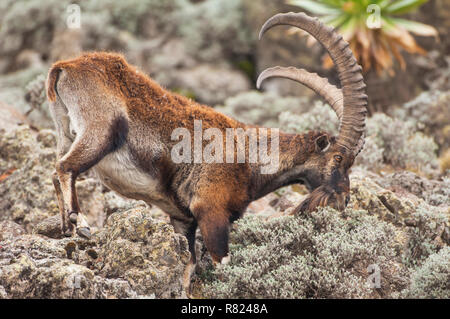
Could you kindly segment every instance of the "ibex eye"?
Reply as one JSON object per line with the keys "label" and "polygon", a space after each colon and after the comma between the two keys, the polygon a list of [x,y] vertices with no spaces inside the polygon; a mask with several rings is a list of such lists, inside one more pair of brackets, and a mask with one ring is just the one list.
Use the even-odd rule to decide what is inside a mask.
{"label": "ibex eye", "polygon": [[338,155],[335,155],[334,157],[335,161],[337,161],[339,164],[342,160],[342,156]]}

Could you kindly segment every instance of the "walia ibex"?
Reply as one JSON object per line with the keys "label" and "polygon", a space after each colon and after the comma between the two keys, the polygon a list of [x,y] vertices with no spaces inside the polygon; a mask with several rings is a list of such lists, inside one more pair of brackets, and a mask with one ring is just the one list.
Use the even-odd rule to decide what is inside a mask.
{"label": "walia ibex", "polygon": [[[279,133],[279,163],[277,171],[267,174],[260,173],[261,163],[249,162],[222,163],[173,161],[171,150],[178,141],[173,139],[173,132],[178,128],[185,128],[194,135],[194,120],[202,121],[203,129],[214,128],[224,132],[228,128],[244,130],[257,127],[244,124],[184,97],[167,91],[125,61],[122,56],[110,53],[87,53],[75,59],[55,63],[50,69],[47,82],[47,94],[58,135],[57,160],[54,182],[60,209],[63,233],[69,237],[76,230],[80,235],[90,236],[88,226],[79,209],[75,186],[76,176],[92,167],[106,186],[124,196],[156,205],[169,214],[175,230],[187,237],[192,260],[186,271],[185,288],[189,286],[189,278],[195,264],[195,231],[199,227],[206,247],[215,263],[228,261],[228,240],[230,223],[239,218],[249,203],[281,187],[296,183],[303,183],[312,192],[299,207],[299,211],[310,211],[319,206],[330,205],[340,210],[344,209],[349,199],[349,181],[348,172],[364,143],[363,134],[365,123],[367,99],[361,69],[344,39],[332,29],[303,13],[288,13],[274,15],[263,26],[259,37],[276,25],[291,25],[309,32],[327,49],[337,68],[342,89],[336,88],[325,79],[301,69],[277,67],[265,70],[258,79],[257,86],[264,80],[273,77],[289,78],[309,87],[322,96],[335,111],[340,121],[339,135],[335,138],[324,132],[315,131],[300,135]],[[268,134],[269,141],[274,137]]]}

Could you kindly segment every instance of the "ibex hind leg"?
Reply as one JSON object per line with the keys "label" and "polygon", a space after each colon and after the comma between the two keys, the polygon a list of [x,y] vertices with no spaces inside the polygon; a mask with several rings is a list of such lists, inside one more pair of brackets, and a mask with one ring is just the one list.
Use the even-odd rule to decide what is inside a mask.
{"label": "ibex hind leg", "polygon": [[[59,162],[64,155],[67,154],[71,147],[75,137],[70,130],[70,120],[66,106],[64,105],[59,96],[58,95],[55,101],[50,103],[50,112],[54,122],[57,134],[57,162]],[[61,229],[64,236],[71,236],[74,231],[74,224],[70,222],[66,213],[61,185],[57,172],[55,171],[52,176],[52,180],[55,188],[61,220]],[[77,228],[76,230],[79,235],[85,237],[90,237],[90,233],[89,226],[84,216],[80,213],[77,218]]]}
{"label": "ibex hind leg", "polygon": [[[55,102],[50,102],[49,109],[55,125],[57,136],[57,151],[56,158],[58,162],[67,152],[71,147],[73,140],[70,133],[70,120],[66,106],[62,102],[58,95]],[[60,182],[56,171],[52,174],[52,178],[57,198],[61,222],[62,235],[70,236],[73,232],[73,226],[66,217],[64,206],[64,202]]]}
{"label": "ibex hind leg", "polygon": [[64,207],[64,202],[62,196],[62,192],[60,183],[56,171],[53,174],[52,179],[54,186],[57,198],[60,215],[61,223],[61,230],[63,235],[71,236],[71,235],[73,231],[73,225],[70,223],[68,223],[65,212]]}
{"label": "ibex hind leg", "polygon": [[[68,220],[67,215],[64,209],[64,204],[61,187],[56,171],[55,171],[52,178],[53,182],[56,192],[61,219],[61,228],[63,236],[72,236],[74,229],[74,224]],[[91,237],[89,225],[85,217],[82,213],[78,213],[76,225],[76,232],[81,236],[87,238]]]}
{"label": "ibex hind leg", "polygon": [[[126,108],[121,100],[113,95],[109,95],[99,87],[94,85],[86,86],[87,82],[95,83],[95,78],[87,79],[86,74],[72,73],[62,70],[59,76],[57,84],[58,101],[53,110],[57,124],[58,134],[61,138],[60,142],[59,153],[64,155],[57,160],[56,171],[59,182],[64,210],[63,214],[67,222],[77,226],[77,233],[88,238],[90,234],[85,217],[80,213],[75,186],[77,176],[95,165],[107,155],[123,145],[128,133],[128,121],[124,112]],[[66,145],[64,141],[64,137],[75,138],[69,149],[65,152]],[[70,132],[72,127],[75,133]],[[67,229],[71,230],[70,224]]]}
{"label": "ibex hind leg", "polygon": [[77,136],[69,151],[57,162],[56,169],[61,188],[66,217],[72,224],[77,225],[77,233],[82,236],[86,237],[90,236],[89,228],[87,223],[85,217],[81,215],[78,203],[75,185],[76,179],[79,174],[87,170],[99,162],[104,156],[113,151],[118,144],[115,137],[117,130],[114,122],[122,120],[115,120],[111,123],[104,123],[106,126],[88,126],[83,130],[82,134]]}

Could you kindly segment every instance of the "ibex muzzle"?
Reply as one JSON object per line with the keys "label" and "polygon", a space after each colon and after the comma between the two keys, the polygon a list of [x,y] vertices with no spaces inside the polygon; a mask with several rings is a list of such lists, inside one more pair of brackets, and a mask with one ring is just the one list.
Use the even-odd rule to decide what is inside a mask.
{"label": "ibex muzzle", "polygon": [[[58,136],[58,153],[54,182],[61,214],[62,232],[68,236],[72,235],[76,225],[79,235],[89,236],[89,228],[79,209],[75,186],[76,176],[92,167],[106,186],[124,196],[156,205],[169,214],[175,230],[187,237],[191,254],[191,264],[186,268],[185,287],[189,287],[189,279],[195,264],[195,232],[199,226],[205,244],[215,264],[228,259],[229,224],[239,218],[249,203],[283,186],[298,183],[306,184],[311,193],[298,210],[312,210],[319,206],[329,205],[341,210],[345,208],[349,198],[349,184],[348,171],[364,143],[363,135],[367,101],[361,70],[346,42],[335,31],[303,13],[287,13],[274,16],[266,22],[261,31],[261,35],[274,26],[283,24],[296,26],[308,32],[326,47],[337,67],[343,89],[338,89],[319,76],[300,69],[275,67],[261,73],[257,85],[269,77],[285,77],[306,85],[322,96],[335,111],[340,121],[339,135],[335,138],[324,132],[309,132],[305,134],[279,134],[279,169],[270,174],[261,174],[261,163],[250,162],[248,152],[245,162],[200,163],[174,162],[171,157],[171,151],[178,141],[172,140],[172,133],[178,128],[185,128],[194,136],[194,120],[202,121],[202,130],[214,129],[225,134],[226,129],[247,130],[256,127],[241,123],[208,107],[166,90],[126,62],[122,56],[109,53],[87,53],[75,59],[55,63],[49,71],[47,83],[47,93]],[[271,133],[266,136],[269,144],[274,137]]]}

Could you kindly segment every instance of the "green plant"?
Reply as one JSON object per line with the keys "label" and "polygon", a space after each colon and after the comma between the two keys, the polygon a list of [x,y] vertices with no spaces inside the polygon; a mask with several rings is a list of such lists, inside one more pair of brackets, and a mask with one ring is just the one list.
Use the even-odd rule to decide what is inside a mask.
{"label": "green plant", "polygon": [[450,247],[446,246],[438,252],[428,257],[421,267],[419,267],[412,273],[410,286],[401,292],[401,296],[407,298],[435,298],[446,299],[450,298]]}
{"label": "green plant", "polygon": [[415,226],[409,230],[409,238],[406,249],[403,254],[403,263],[408,266],[411,267],[421,266],[424,261],[431,255],[439,251],[444,245],[441,241],[441,235],[445,230],[445,228],[449,221],[449,219],[444,212],[425,205],[420,205],[411,217]]}
{"label": "green plant", "polygon": [[[425,173],[430,174],[437,172],[438,164],[436,152],[437,146],[433,139],[417,131],[417,123],[410,119],[405,121],[390,117],[382,113],[377,113],[368,119],[366,133],[366,142],[371,143],[375,143],[378,149],[382,149],[383,161],[396,167],[406,168]],[[363,158],[367,155],[372,156],[364,151],[359,155]]]}
{"label": "green plant", "polygon": [[[424,54],[425,50],[416,43],[411,33],[422,36],[437,36],[437,31],[434,27],[417,22],[400,18],[398,16],[408,13],[424,4],[428,0],[299,0],[287,0],[287,3],[301,8],[321,17],[323,22],[337,28],[349,44],[358,61],[366,71],[373,67],[379,72],[386,70],[392,75],[393,60],[397,59],[400,64],[401,68],[405,69],[405,62],[401,54],[402,49],[410,53],[417,53]],[[332,66],[331,59],[327,56],[324,61],[324,66]]]}
{"label": "green plant", "polygon": [[[404,281],[399,275],[402,268],[396,261],[397,257],[395,228],[387,223],[367,214],[367,212],[347,210],[343,216],[333,209],[325,208],[312,213],[307,216],[285,216],[265,220],[259,216],[249,215],[238,221],[236,229],[231,235],[231,263],[216,270],[214,280],[205,287],[206,296],[216,298],[370,298],[379,292],[382,296],[390,289],[403,287]],[[372,289],[368,283],[368,265],[377,264],[380,268],[382,274],[380,290]]]}

